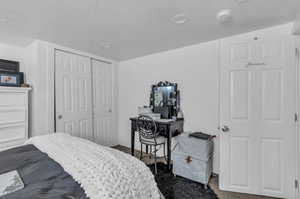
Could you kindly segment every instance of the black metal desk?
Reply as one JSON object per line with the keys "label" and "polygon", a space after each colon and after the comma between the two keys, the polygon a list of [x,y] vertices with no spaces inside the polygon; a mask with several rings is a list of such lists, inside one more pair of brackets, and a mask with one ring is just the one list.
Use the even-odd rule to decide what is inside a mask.
{"label": "black metal desk", "polygon": [[[159,120],[155,121],[157,125],[158,128],[157,128],[161,136],[163,136],[167,138],[167,160],[168,168],[171,169],[171,153],[172,141],[172,137],[176,136],[182,133],[183,132],[183,128],[184,120],[182,119],[178,119],[174,121],[168,120]],[[137,117],[133,117],[135,118],[130,118],[131,122],[131,152],[132,156],[134,156],[135,142],[135,134],[137,129],[136,127]],[[146,147],[146,153],[148,153],[148,149]]]}

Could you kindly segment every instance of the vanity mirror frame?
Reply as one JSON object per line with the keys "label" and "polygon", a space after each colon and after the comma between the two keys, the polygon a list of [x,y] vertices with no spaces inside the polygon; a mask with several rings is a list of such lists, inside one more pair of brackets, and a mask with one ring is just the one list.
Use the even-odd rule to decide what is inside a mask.
{"label": "vanity mirror frame", "polygon": [[[151,106],[153,112],[156,113],[160,113],[162,118],[165,119],[171,119],[175,117],[177,118],[178,111],[180,110],[180,92],[178,89],[178,85],[177,83],[173,83],[166,81],[162,81],[158,83],[153,85],[152,85],[151,89],[150,100],[150,108]],[[166,93],[167,92],[165,91],[169,89],[161,89],[162,95],[161,97],[164,104],[160,106],[156,106],[155,99],[155,94],[160,88],[164,88],[165,87],[172,87],[171,92]],[[172,99],[171,105],[167,102]],[[172,93],[173,91],[173,96],[170,96],[170,93]]]}

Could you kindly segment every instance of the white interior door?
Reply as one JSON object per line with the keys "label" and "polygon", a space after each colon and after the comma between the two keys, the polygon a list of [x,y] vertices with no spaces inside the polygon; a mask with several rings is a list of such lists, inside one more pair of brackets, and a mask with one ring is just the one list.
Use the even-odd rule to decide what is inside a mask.
{"label": "white interior door", "polygon": [[56,101],[56,132],[65,132],[70,134],[76,136],[88,139],[93,140],[92,111],[92,98],[91,75],[91,67],[90,58],[58,50],[55,50],[55,79]]}
{"label": "white interior door", "polygon": [[112,68],[111,64],[98,60],[92,59],[93,89],[93,111],[94,127],[94,131],[95,141],[99,144],[109,146],[114,143],[114,137],[112,127],[112,111],[113,113],[112,106]]}
{"label": "white interior door", "polygon": [[294,119],[295,109],[295,79],[294,50],[292,41],[287,38],[264,38],[263,36],[253,37],[246,35],[226,39],[221,42],[221,85],[220,116],[221,126],[220,147],[221,151],[220,188],[224,190],[287,198],[295,198],[295,189],[294,185],[295,179],[295,123]]}

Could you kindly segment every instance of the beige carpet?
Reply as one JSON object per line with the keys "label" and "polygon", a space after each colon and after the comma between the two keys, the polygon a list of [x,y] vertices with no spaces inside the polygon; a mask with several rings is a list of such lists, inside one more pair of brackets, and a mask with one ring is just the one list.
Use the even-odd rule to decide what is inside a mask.
{"label": "beige carpet", "polygon": [[[246,194],[237,193],[231,192],[223,191],[218,188],[218,178],[219,177],[216,176],[212,177],[209,184],[210,186],[218,196],[221,199],[273,199],[275,198],[261,196]],[[124,146],[119,145],[114,147],[112,148],[114,148],[127,153],[130,153],[130,149],[129,148]],[[153,160],[150,159],[146,157],[146,158],[142,160],[147,164],[152,163]],[[139,157],[139,151],[136,151],[135,154],[136,157]],[[163,161],[162,159],[161,161]]]}

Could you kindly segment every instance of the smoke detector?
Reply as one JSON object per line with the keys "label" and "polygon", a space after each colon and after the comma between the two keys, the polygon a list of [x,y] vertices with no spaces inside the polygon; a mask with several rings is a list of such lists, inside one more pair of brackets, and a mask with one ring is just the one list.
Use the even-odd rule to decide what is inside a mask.
{"label": "smoke detector", "polygon": [[218,12],[217,16],[216,16],[218,21],[221,23],[227,23],[231,21],[232,19],[232,11],[229,9],[223,9],[225,10],[220,10],[222,11]]}

